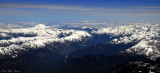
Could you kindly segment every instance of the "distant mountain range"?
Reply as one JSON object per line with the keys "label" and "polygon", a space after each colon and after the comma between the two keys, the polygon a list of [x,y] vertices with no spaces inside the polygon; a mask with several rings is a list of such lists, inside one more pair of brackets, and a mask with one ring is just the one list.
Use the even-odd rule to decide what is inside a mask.
{"label": "distant mountain range", "polygon": [[[10,29],[6,29],[0,28],[0,69],[1,69],[5,71],[9,69],[13,71],[17,69],[24,72],[34,72],[32,69],[36,69],[35,72],[45,72],[47,69],[48,71],[46,72],[62,73],[74,73],[72,72],[79,73],[83,72],[90,73],[104,73],[108,71],[112,71],[110,69],[117,71],[113,68],[117,66],[117,65],[126,64],[130,62],[136,63],[132,61],[143,61],[143,60],[156,62],[158,58],[159,60],[160,54],[160,25],[158,24],[135,25],[123,25],[115,27],[96,28],[84,27],[74,27],[66,26],[62,28],[66,28],[68,29],[57,28],[53,28],[53,26],[47,26],[43,24],[39,24],[34,27],[22,28]],[[42,67],[45,70],[37,70]],[[117,61],[117,60],[121,60],[122,61]],[[93,67],[93,66],[97,66],[98,67]],[[78,66],[78,68],[74,67]],[[91,70],[94,69],[93,71]],[[60,71],[63,70],[65,71]],[[67,71],[69,72],[64,72]]]}

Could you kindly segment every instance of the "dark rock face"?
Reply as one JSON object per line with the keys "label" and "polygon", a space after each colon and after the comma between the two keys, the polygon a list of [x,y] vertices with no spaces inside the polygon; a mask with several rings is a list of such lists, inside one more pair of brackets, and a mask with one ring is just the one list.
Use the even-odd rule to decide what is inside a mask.
{"label": "dark rock face", "polygon": [[[152,62],[152,61],[148,59],[143,56],[137,56],[139,55],[135,56],[137,55],[133,56],[130,56],[126,54],[120,54],[107,56],[98,54],[97,55],[89,54],[91,55],[87,55],[80,58],[70,58],[64,61],[64,63],[60,65],[51,71],[51,72],[58,73],[67,73],[65,72],[74,73],[79,73],[83,72],[92,73],[114,73],[113,71],[115,71],[115,68],[119,66],[120,65],[126,64],[126,63],[130,62],[141,61]],[[116,73],[120,73],[122,72],[118,72]],[[110,70],[114,70],[112,71]]]}
{"label": "dark rock face", "polygon": [[107,73],[160,73],[160,67],[157,66],[160,64],[156,63],[158,64],[148,63],[149,62],[146,63],[141,61],[139,62],[129,62],[119,66],[115,68],[110,71],[106,72]]}

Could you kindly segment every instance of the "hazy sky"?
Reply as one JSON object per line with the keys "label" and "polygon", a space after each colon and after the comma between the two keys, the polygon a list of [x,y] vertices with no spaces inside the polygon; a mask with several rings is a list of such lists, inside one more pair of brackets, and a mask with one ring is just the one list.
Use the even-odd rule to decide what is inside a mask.
{"label": "hazy sky", "polygon": [[160,0],[0,0],[0,22],[9,23],[31,22],[37,22],[50,24],[54,24],[64,22],[71,22],[82,21],[87,20],[91,22],[95,22],[112,21],[120,20],[143,21],[155,21],[160,20]]}

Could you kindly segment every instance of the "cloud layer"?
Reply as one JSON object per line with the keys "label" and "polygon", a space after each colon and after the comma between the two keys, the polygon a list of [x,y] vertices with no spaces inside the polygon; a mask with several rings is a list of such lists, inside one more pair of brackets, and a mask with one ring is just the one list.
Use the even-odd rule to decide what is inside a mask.
{"label": "cloud layer", "polygon": [[129,7],[131,8],[125,7],[122,8],[116,7],[117,8],[113,7],[101,7],[85,6],[69,5],[65,5],[49,4],[20,4],[16,3],[18,4],[10,3],[1,3],[0,5],[1,9],[0,11],[1,15],[48,15],[46,14],[55,15],[70,15],[71,12],[71,15],[76,15],[93,16],[160,16],[159,14],[160,10],[159,6],[158,8],[157,6],[155,10],[155,7]]}

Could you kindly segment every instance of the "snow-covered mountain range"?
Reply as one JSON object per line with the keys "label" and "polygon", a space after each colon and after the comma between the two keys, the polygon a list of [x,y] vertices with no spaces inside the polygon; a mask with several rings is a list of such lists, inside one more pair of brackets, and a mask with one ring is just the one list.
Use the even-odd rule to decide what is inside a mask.
{"label": "snow-covered mountain range", "polygon": [[[55,42],[60,42],[62,43],[66,41],[70,41],[74,42],[75,41],[79,41],[84,37],[91,37],[91,36],[88,32],[84,31],[74,30],[69,30],[57,29],[53,29],[48,26],[42,25],[44,24],[40,24],[32,28],[27,28],[11,29],[10,30],[0,29],[0,32],[1,30],[0,36],[4,37],[8,37],[11,39],[4,39],[0,40],[0,46],[1,44],[0,50],[0,54],[3,55],[9,55],[13,57],[13,58],[18,55],[15,54],[18,53],[19,49],[20,50],[26,51],[30,49],[27,48],[36,49],[45,47],[46,44],[49,44]],[[22,35],[18,37],[14,37],[14,35],[19,35],[17,34],[22,34]],[[25,36],[27,35],[31,35],[29,37]],[[14,53],[15,55],[12,54]],[[33,36],[34,35],[36,36]]]}
{"label": "snow-covered mountain range", "polygon": [[150,57],[151,58],[156,58],[160,56],[160,36],[159,38],[160,34],[159,35],[160,31],[160,25],[158,24],[153,25],[149,24],[145,24],[147,25],[130,25],[122,26],[114,27],[116,28],[110,27],[106,28],[98,29],[98,31],[94,31],[91,33],[100,34],[109,34],[113,36],[111,37],[121,36],[117,38],[116,38],[109,42],[113,44],[118,44],[123,43],[125,44],[130,43],[137,42],[137,44],[133,46],[132,47],[125,50],[124,52],[137,54],[141,55],[145,55]]}
{"label": "snow-covered mountain range", "polygon": [[[53,28],[50,26],[46,26],[43,24],[39,24],[34,27],[26,28],[8,29],[0,29],[0,52],[1,56],[6,56],[4,55],[10,56],[13,58],[18,56],[19,51],[27,51],[31,49],[36,49],[34,50],[45,47],[47,46],[45,45],[56,42],[64,43],[67,41],[74,42],[76,41],[81,42],[84,38],[88,38],[88,37],[92,38],[96,37],[93,35],[100,35],[98,36],[105,35],[109,35],[112,37],[108,38],[112,40],[108,42],[108,43],[116,45],[117,44],[122,44],[122,43],[127,45],[129,43],[136,43],[135,45],[125,50],[119,51],[122,53],[127,53],[131,54],[144,55],[152,59],[152,58],[156,58],[160,57],[160,39],[159,34],[160,36],[160,26],[159,24],[155,24],[137,25],[123,25],[115,27],[100,28],[94,29],[92,29],[88,28],[92,31],[91,32],[84,29],[87,29],[87,27],[81,29],[83,30],[69,29],[65,29]],[[104,37],[105,38],[100,38],[102,39],[106,38]]]}

